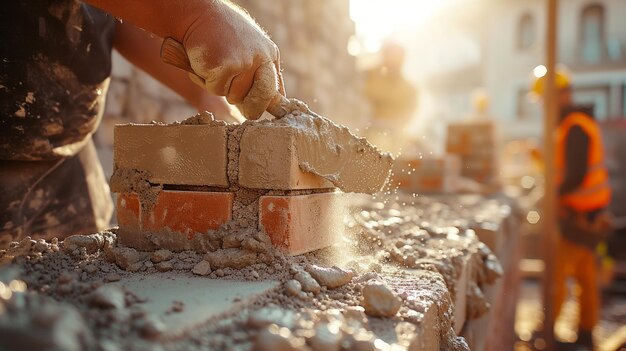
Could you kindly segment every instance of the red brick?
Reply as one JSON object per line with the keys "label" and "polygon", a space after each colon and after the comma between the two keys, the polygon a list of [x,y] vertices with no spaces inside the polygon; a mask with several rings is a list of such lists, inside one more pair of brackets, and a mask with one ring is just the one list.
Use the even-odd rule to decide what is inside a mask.
{"label": "red brick", "polygon": [[136,230],[140,229],[141,225],[140,220],[140,205],[139,200],[136,194],[132,193],[118,193],[116,208],[117,206],[117,216],[118,226],[126,228]]}
{"label": "red brick", "polygon": [[345,209],[345,200],[341,193],[324,193],[320,194],[287,196],[261,196],[259,203],[259,227],[266,232],[271,239],[273,245],[285,253],[291,255],[296,255],[327,247],[337,242],[342,232]]}
{"label": "red brick", "polygon": [[164,190],[160,192],[154,206],[147,212],[140,206],[140,202],[136,194],[125,193],[119,194],[117,204],[118,222],[123,236],[122,241],[126,244],[133,246],[143,246],[141,238],[131,238],[132,235],[143,232],[152,232],[167,229],[185,236],[190,240],[195,233],[201,233],[217,229],[223,224],[231,220],[232,216],[233,193],[227,192],[211,192],[177,191]]}
{"label": "red brick", "polygon": [[195,233],[203,233],[208,231],[217,229],[224,223],[231,220],[233,199],[233,194],[229,192],[204,192],[182,191],[163,191],[160,194],[154,207],[150,213],[143,216],[143,226],[144,230],[159,230],[166,227],[173,231],[179,232],[185,234],[190,238]]}

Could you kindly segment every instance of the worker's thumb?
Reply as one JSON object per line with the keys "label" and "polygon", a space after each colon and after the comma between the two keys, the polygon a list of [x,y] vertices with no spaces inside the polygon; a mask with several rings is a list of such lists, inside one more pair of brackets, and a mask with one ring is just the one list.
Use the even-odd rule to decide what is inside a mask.
{"label": "worker's thumb", "polygon": [[241,103],[236,105],[246,118],[251,120],[255,120],[259,118],[279,93],[279,83],[276,68],[273,62],[267,62],[262,65],[256,70],[252,87]]}

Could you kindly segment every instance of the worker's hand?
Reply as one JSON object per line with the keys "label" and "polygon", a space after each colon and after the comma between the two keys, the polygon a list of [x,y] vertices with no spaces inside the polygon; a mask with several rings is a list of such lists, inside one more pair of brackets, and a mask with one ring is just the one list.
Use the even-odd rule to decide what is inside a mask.
{"label": "worker's hand", "polygon": [[[242,10],[222,1],[214,1],[215,10],[202,15],[188,27],[183,39],[183,45],[190,60],[190,64],[196,75],[205,80],[203,81],[190,73],[192,80],[203,87],[211,93],[216,95],[225,96],[229,103],[238,105],[248,119],[255,119],[259,118],[264,108],[259,112],[259,108],[248,108],[244,104],[249,104],[253,101],[258,104],[260,95],[262,105],[266,108],[270,101],[276,94],[277,89],[284,96],[284,91],[280,67],[280,59],[278,47],[250,17]],[[270,63],[276,67],[276,72],[271,79],[270,84],[257,84],[261,79],[257,73],[260,66]],[[249,94],[255,95],[255,99],[244,99]],[[266,90],[269,85],[272,91],[258,91]]]}

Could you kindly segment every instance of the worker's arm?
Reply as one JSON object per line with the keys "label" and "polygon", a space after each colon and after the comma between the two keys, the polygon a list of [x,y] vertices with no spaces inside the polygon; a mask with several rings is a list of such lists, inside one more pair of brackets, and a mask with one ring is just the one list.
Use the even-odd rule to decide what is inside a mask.
{"label": "worker's arm", "polygon": [[184,71],[162,62],[159,57],[162,39],[143,30],[127,22],[116,23],[114,45],[115,49],[134,65],[140,68],[179,94],[200,111],[211,111],[218,119],[230,121],[238,118],[231,115],[231,109],[223,98],[209,93],[192,82]]}
{"label": "worker's arm", "polygon": [[[182,44],[189,58],[194,73],[204,79],[204,88],[214,95],[225,96],[230,103],[241,103],[253,86],[255,73],[260,66],[268,62],[273,62],[277,68],[276,85],[282,87],[282,79],[280,75],[279,52],[277,47],[264,32],[243,10],[228,2],[220,0],[188,0],[184,1],[166,0],[85,0],[86,2],[152,33],[162,38],[171,37]],[[268,96],[268,102],[273,96]]]}
{"label": "worker's arm", "polygon": [[576,190],[582,183],[587,172],[588,158],[589,138],[580,126],[575,126],[570,129],[566,138],[565,155],[565,170],[564,179],[560,186],[559,191],[559,195],[566,195]]}

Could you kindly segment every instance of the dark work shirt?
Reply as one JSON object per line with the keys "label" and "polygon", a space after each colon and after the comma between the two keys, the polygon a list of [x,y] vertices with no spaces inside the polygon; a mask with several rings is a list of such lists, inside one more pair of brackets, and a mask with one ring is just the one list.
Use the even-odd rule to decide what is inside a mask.
{"label": "dark work shirt", "polygon": [[111,53],[115,22],[112,16],[76,0],[10,0],[3,3],[0,13],[0,160],[40,160],[53,159],[76,154],[97,127],[101,117],[111,69]]}
{"label": "dark work shirt", "polygon": [[29,236],[36,238],[62,237],[73,234],[94,232],[107,226],[112,210],[110,195],[91,137],[98,125],[102,116],[111,68],[111,54],[115,22],[113,17],[77,0],[8,0],[3,2],[0,12],[0,249],[6,248],[9,242]]}
{"label": "dark work shirt", "polygon": [[[564,154],[565,166],[564,178],[559,188],[559,195],[565,195],[574,191],[582,184],[588,169],[589,146],[590,141],[589,137],[580,126],[574,126],[570,128],[566,137]],[[561,116],[561,123],[570,113],[577,112],[582,112],[592,116],[590,109],[582,107],[572,107],[563,110]]]}

